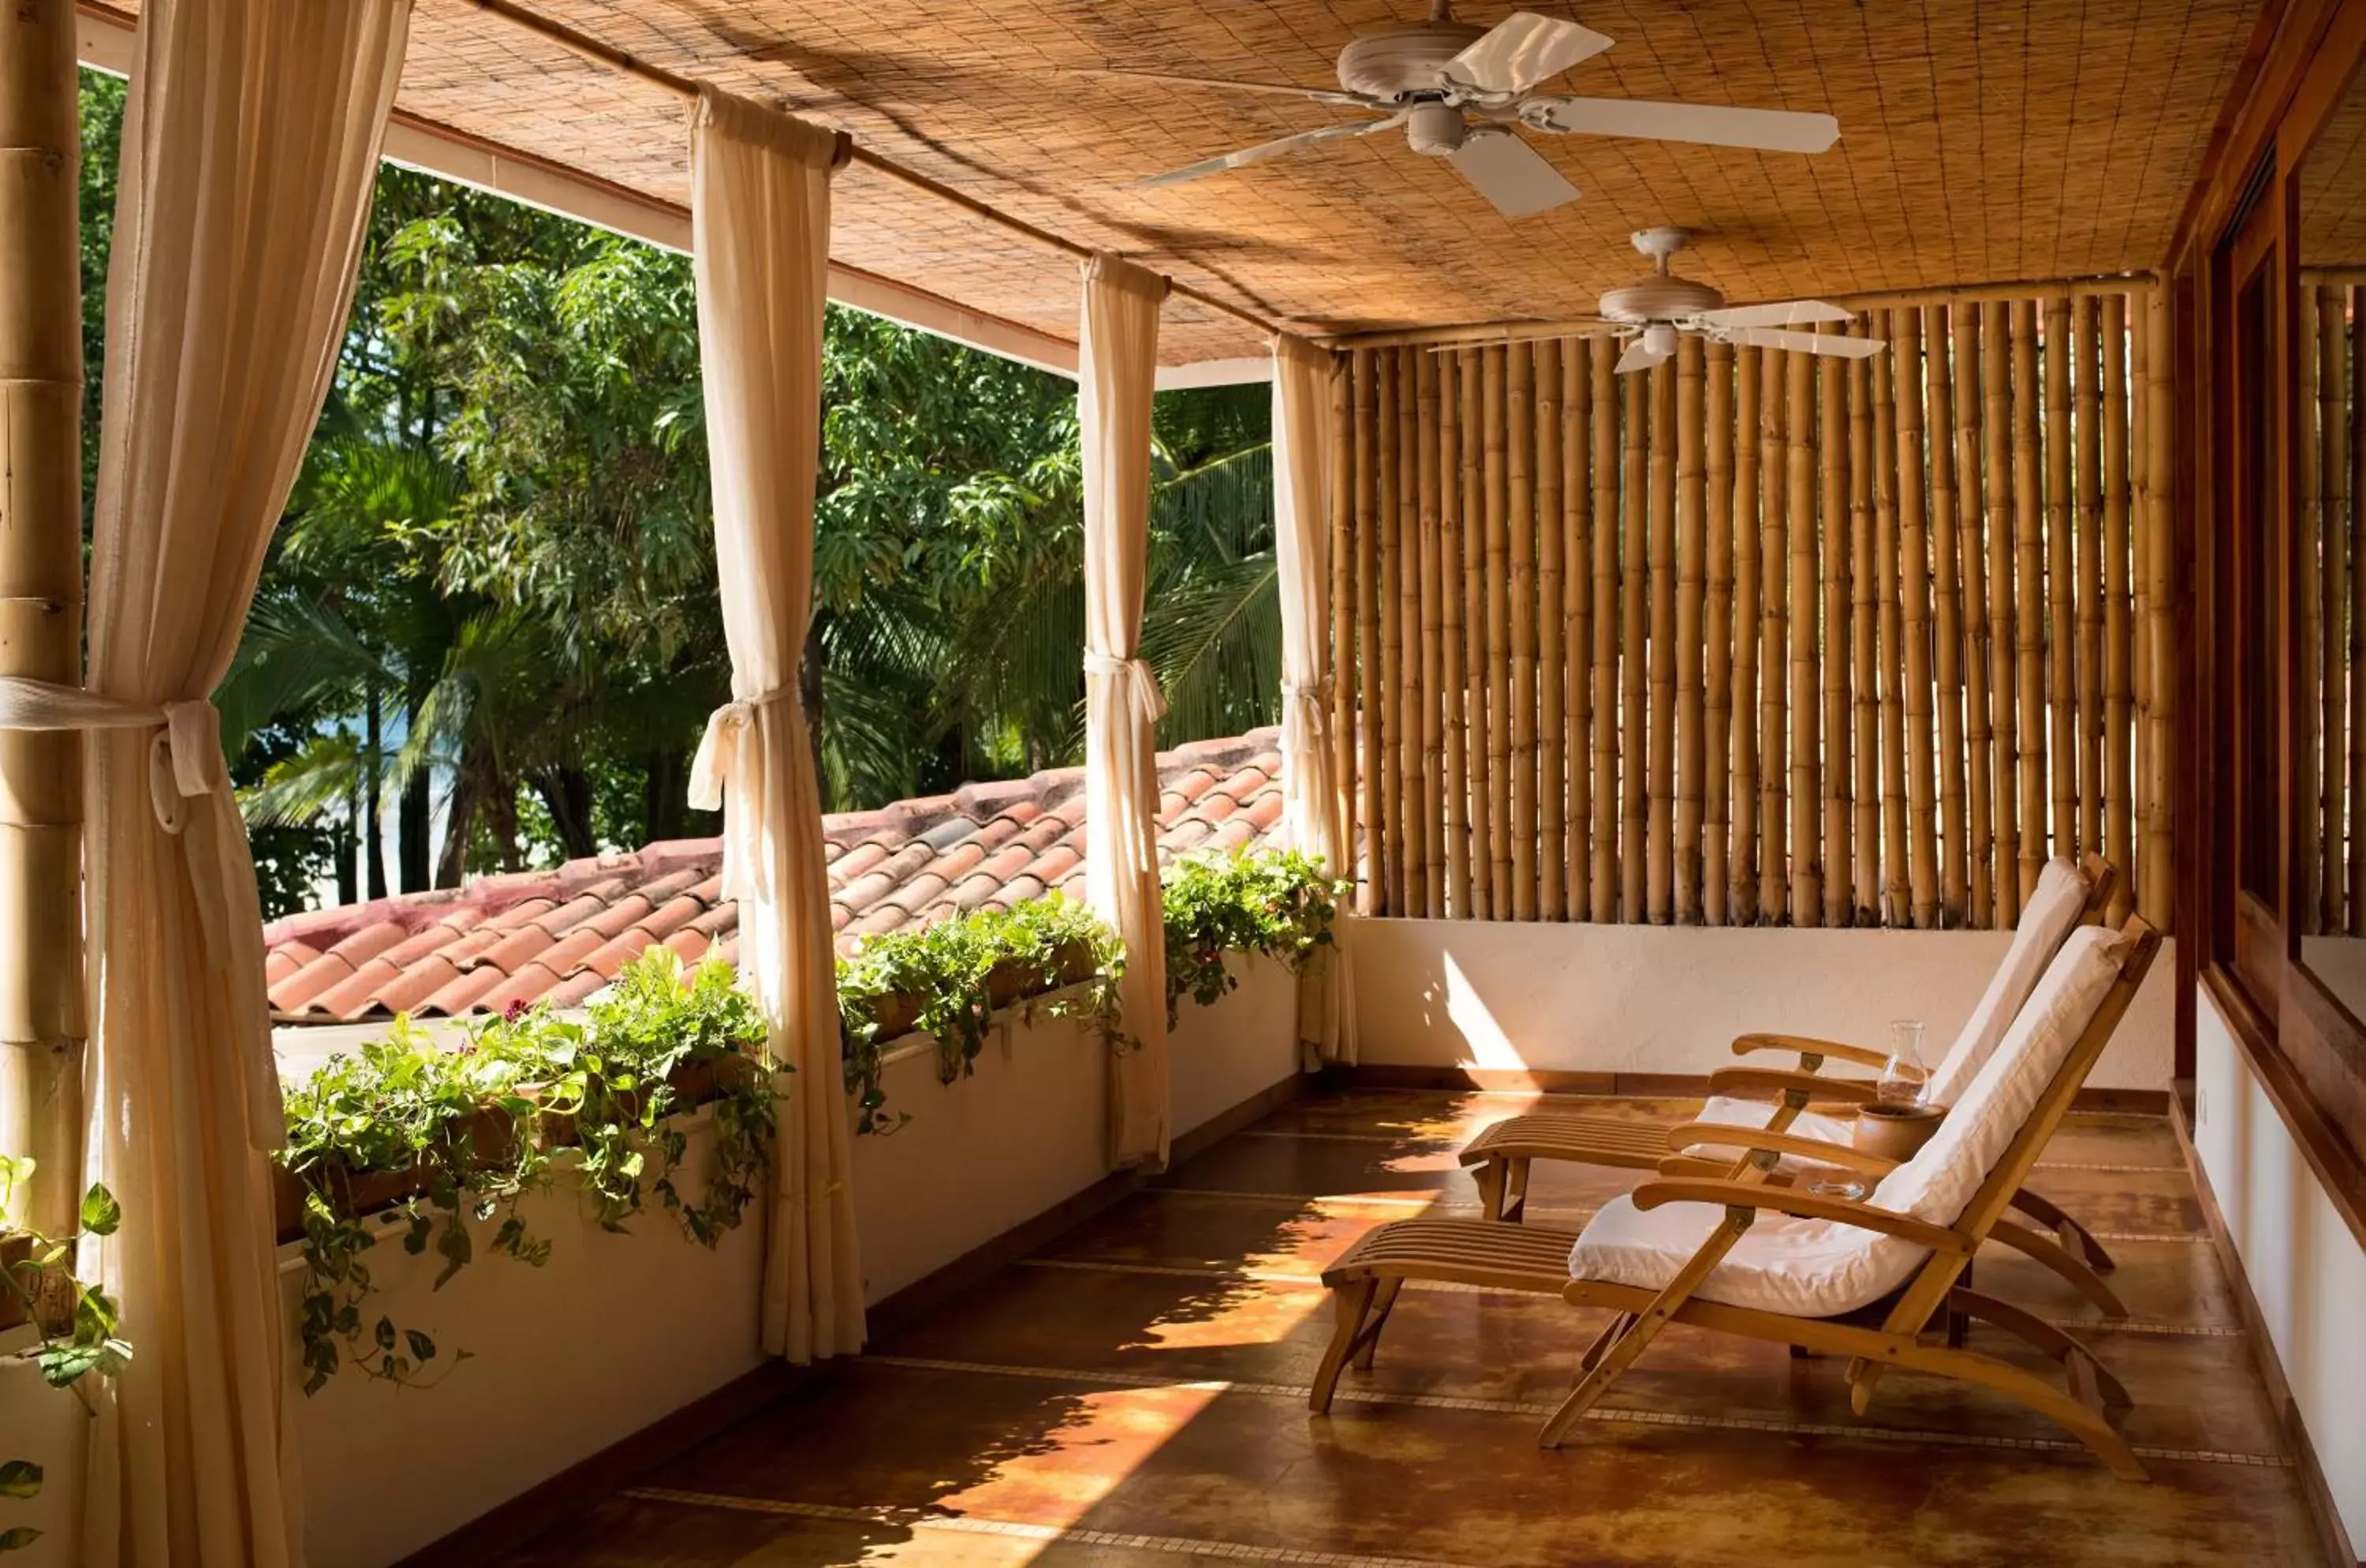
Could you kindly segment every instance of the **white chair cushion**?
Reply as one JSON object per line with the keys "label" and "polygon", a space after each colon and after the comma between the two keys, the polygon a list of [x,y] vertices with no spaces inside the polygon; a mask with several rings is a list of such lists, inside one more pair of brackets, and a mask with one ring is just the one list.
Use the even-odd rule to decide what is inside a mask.
{"label": "white chair cushion", "polygon": [[1933,1071],[1928,1097],[1933,1104],[1953,1107],[1989,1058],[2083,914],[2090,889],[2075,864],[2067,858],[2055,858],[2045,864],[2036,889],[2022,912],[2006,955],[1950,1048]]}
{"label": "white chair cushion", "polygon": [[[1741,1128],[1763,1129],[1770,1122],[1778,1107],[1778,1101],[1716,1096],[1707,1100],[1696,1121]],[[1796,1134],[1845,1145],[1851,1144],[1853,1134],[1853,1117],[1831,1115],[1810,1109],[1801,1111],[1786,1130]],[[1744,1152],[1741,1147],[1698,1144],[1687,1145],[1685,1153],[1710,1159],[1739,1160]],[[1812,1163],[1786,1154],[1779,1162],[1782,1169],[1797,1171]]]}
{"label": "white chair cushion", "polygon": [[[2046,971],[2012,1026],[1923,1151],[1883,1179],[1867,1199],[1874,1205],[1942,1224],[1953,1224],[2022,1127],[2092,1018],[2119,971],[2118,932],[2097,928],[2076,931]],[[1763,1213],[1695,1292],[1704,1300],[1805,1317],[1836,1316],[1869,1305],[1905,1281],[1929,1254],[1912,1243],[1853,1226]],[[1604,1206],[1581,1234],[1569,1260],[1572,1276],[1653,1291],[1662,1289],[1716,1228],[1725,1211],[1714,1204],[1675,1203],[1643,1212],[1623,1196]]]}

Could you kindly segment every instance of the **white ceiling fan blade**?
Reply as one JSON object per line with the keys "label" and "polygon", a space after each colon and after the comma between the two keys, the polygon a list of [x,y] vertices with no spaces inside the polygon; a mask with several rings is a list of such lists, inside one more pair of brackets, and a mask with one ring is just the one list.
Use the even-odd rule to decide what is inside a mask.
{"label": "white ceiling fan blade", "polygon": [[1612,47],[1613,39],[1575,23],[1518,11],[1467,47],[1442,69],[1448,82],[1493,93],[1518,94]]}
{"label": "white ceiling fan blade", "polygon": [[1673,102],[1581,97],[1541,97],[1528,99],[1523,113],[1530,123],[1561,132],[1690,142],[1802,153],[1822,152],[1839,139],[1839,122],[1830,114],[1762,110]]}
{"label": "white ceiling fan blade", "polygon": [[1403,124],[1403,114],[1389,118],[1325,128],[1259,144],[1161,173],[1134,182],[1138,187],[1160,186],[1181,183],[1268,160],[1326,141],[1368,135]]}
{"label": "white ceiling fan blade", "polygon": [[1764,327],[1751,327],[1722,334],[1730,342],[1766,348],[1798,351],[1849,359],[1868,358],[1887,347],[1887,340],[1823,333],[1808,333]]}
{"label": "white ceiling fan blade", "polygon": [[1451,158],[1454,167],[1506,218],[1521,219],[1576,200],[1580,192],[1542,156],[1514,131],[1473,130]]}
{"label": "white ceiling fan blade", "polygon": [[1794,300],[1717,309],[1701,312],[1698,320],[1713,326],[1727,328],[1797,326],[1820,322],[1844,322],[1853,319],[1854,313],[1838,305],[1820,300]]}
{"label": "white ceiling fan blade", "polygon": [[1669,350],[1653,348],[1639,336],[1629,343],[1614,367],[1614,374],[1627,374],[1647,370],[1665,362],[1673,356]]}
{"label": "white ceiling fan blade", "polygon": [[1354,94],[1333,89],[1309,88],[1288,85],[1248,82],[1109,67],[1098,68],[1074,68],[1072,74],[1151,82],[1295,97],[1345,107],[1363,107],[1369,101]]}

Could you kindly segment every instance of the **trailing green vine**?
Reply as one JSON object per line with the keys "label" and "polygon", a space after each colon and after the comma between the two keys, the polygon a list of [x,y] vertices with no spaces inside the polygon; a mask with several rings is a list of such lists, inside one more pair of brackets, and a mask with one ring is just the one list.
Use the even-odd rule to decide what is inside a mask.
{"label": "trailing green vine", "polygon": [[909,1031],[927,1032],[938,1043],[940,1081],[948,1085],[969,1074],[990,1032],[997,1006],[1073,986],[1083,989],[1042,1004],[1053,1015],[1099,1019],[1107,1028],[1116,1020],[1116,987],[1123,966],[1122,949],[1110,931],[1082,904],[1056,895],[1004,911],[975,910],[919,930],[877,935],[838,966],[838,988],[846,1087],[862,1133],[889,1132],[904,1119],[886,1115],[881,1078],[884,1042]]}
{"label": "trailing green vine", "polygon": [[[303,1276],[299,1331],[309,1393],[347,1364],[393,1383],[419,1383],[441,1352],[431,1336],[381,1315],[366,1325],[363,1307],[375,1287],[368,1258],[385,1230],[398,1228],[407,1254],[439,1256],[438,1290],[475,1258],[473,1224],[498,1221],[490,1249],[535,1267],[548,1259],[550,1242],[528,1231],[520,1201],[550,1187],[555,1163],[569,1166],[598,1224],[618,1232],[654,1198],[693,1238],[711,1247],[739,1223],[771,1159],[776,1066],[762,1054],[768,1032],[759,1012],[724,964],[704,964],[686,979],[677,955],[654,946],[621,972],[615,986],[574,1022],[537,1006],[474,1026],[456,1050],[438,1045],[406,1018],[397,1018],[387,1038],[332,1058],[287,1096],[288,1143],[279,1160],[302,1186]],[[712,1103],[715,1137],[701,1195],[693,1202],[677,1180],[688,1137],[670,1118],[697,1102]]]}
{"label": "trailing green vine", "polygon": [[1333,944],[1337,902],[1353,886],[1328,874],[1321,860],[1294,852],[1240,852],[1228,856],[1205,855],[1184,858],[1167,871],[1164,890],[1168,1024],[1177,1023],[1180,998],[1188,994],[1201,1006],[1212,1005],[1239,984],[1225,960],[1229,953],[1257,953],[1279,961],[1296,972],[1319,950]]}
{"label": "trailing green vine", "polygon": [[[0,1280],[23,1309],[38,1337],[29,1358],[48,1386],[71,1391],[87,1412],[95,1409],[82,1382],[89,1377],[116,1377],[131,1358],[132,1347],[120,1337],[118,1303],[98,1286],[77,1280],[64,1265],[73,1242],[29,1229],[0,1229]],[[77,1214],[80,1234],[99,1236],[114,1235],[122,1217],[117,1201],[103,1184],[93,1184],[84,1194]],[[27,1501],[39,1495],[44,1481],[43,1466],[27,1458],[0,1459],[0,1500]],[[35,1160],[0,1155],[0,1211],[5,1211],[37,1169]],[[0,1554],[27,1550],[45,1533],[32,1526],[0,1527]]]}

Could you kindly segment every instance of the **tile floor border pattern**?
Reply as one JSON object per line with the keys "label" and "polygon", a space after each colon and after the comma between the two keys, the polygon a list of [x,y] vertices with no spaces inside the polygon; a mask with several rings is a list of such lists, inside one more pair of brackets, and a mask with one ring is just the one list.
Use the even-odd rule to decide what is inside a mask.
{"label": "tile floor border pattern", "polygon": [[[1761,1431],[1785,1435],[1854,1438],[1895,1445],[1966,1447],[2045,1452],[2086,1452],[2085,1445],[2073,1440],[1786,1420],[1774,1417],[1721,1416],[1618,1407],[1595,1407],[1583,1416],[1590,1422],[1719,1430]],[[1176,1379],[1130,1373],[875,1354],[863,1358],[870,1364],[906,1370],[1091,1383],[1110,1387],[1242,1394],[1304,1402],[1313,1393],[1308,1385],[1213,1379]],[[1550,1416],[1557,1404],[1339,1387],[1334,1400],[1351,1404],[1538,1416]],[[2137,1457],[2151,1460],[2278,1469],[2292,1468],[2289,1457],[2226,1450],[2133,1447]]]}
{"label": "tile floor border pattern", "polygon": [[[1305,1289],[1324,1289],[1319,1276],[1268,1269],[1245,1269],[1069,1258],[1028,1258],[1016,1260],[1015,1267],[1067,1271],[1182,1278]],[[2092,1318],[2048,1318],[2041,1320],[2067,1331],[2134,1333],[2169,1337],[2213,1338],[2243,1338],[2246,1331],[2235,1325],[2196,1325],[2096,1317]],[[1534,1296],[1539,1292],[1456,1281],[1407,1279],[1403,1288],[1413,1292]]]}
{"label": "tile floor border pattern", "polygon": [[[1345,1143],[1397,1145],[1448,1143],[1447,1135],[1341,1133],[1291,1129],[1249,1129],[1235,1134],[1242,1137],[1272,1140]],[[2037,1170],[2123,1174],[2185,1174],[2185,1166],[2174,1165],[2050,1161],[2039,1160],[2031,1168]]]}
{"label": "tile floor border pattern", "polygon": [[851,1524],[1008,1538],[1060,1545],[1122,1549],[1180,1556],[1276,1563],[1316,1565],[1320,1568],[1465,1568],[1435,1561],[1270,1547],[1186,1538],[1139,1535],[1041,1524],[975,1515],[902,1515],[901,1511],[803,1503],[652,1486],[624,1488],[621,1495],[640,1500]]}

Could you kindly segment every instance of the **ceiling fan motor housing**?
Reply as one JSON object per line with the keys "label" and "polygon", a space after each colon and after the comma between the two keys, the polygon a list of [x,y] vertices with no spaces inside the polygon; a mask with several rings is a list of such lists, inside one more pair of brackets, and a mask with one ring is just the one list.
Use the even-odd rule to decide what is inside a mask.
{"label": "ceiling fan motor housing", "polygon": [[1467,130],[1464,115],[1459,107],[1437,102],[1423,102],[1413,107],[1406,121],[1408,142],[1413,152],[1432,156],[1446,156],[1459,151],[1466,141]]}
{"label": "ceiling fan motor housing", "polygon": [[1450,20],[1367,34],[1354,39],[1341,51],[1337,62],[1338,78],[1344,90],[1389,102],[1399,102],[1414,96],[1439,92],[1442,68],[1488,30]]}
{"label": "ceiling fan motor housing", "polygon": [[1721,308],[1724,297],[1710,286],[1682,277],[1663,275],[1605,292],[1599,301],[1599,313],[1608,320],[1629,322],[1674,320]]}

